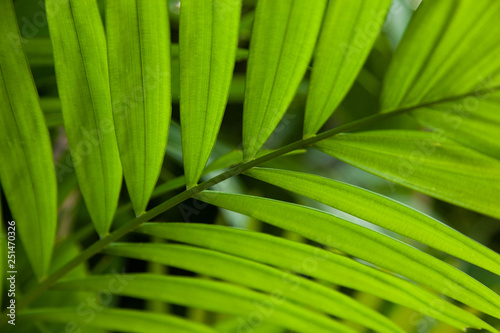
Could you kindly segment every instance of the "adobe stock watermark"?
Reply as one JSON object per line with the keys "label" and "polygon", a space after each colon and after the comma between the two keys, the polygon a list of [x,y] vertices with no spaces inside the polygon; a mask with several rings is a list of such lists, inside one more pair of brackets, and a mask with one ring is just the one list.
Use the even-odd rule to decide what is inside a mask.
{"label": "adobe stock watermark", "polygon": [[6,259],[7,263],[6,270],[7,278],[6,276],[7,283],[6,288],[8,300],[8,304],[6,308],[6,314],[8,318],[8,324],[16,326],[16,276],[17,272],[16,267],[16,221],[8,221],[7,232],[6,237],[7,251],[7,257]]}

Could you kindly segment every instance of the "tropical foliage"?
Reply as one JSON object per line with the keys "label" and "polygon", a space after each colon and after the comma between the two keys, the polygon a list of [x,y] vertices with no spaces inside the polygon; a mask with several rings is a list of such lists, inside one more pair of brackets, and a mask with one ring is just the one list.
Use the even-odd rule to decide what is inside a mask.
{"label": "tropical foliage", "polygon": [[47,0],[43,2],[0,0],[0,165],[2,233],[0,240],[1,270],[2,332],[246,332],[267,333],[304,332],[450,332],[478,329],[500,331],[500,38],[500,2],[493,0],[390,1],[299,0]]}

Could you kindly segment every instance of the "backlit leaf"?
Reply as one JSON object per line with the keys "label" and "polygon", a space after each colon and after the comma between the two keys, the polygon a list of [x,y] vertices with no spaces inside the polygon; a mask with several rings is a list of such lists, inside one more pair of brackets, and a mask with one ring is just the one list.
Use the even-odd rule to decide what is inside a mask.
{"label": "backlit leaf", "polygon": [[488,0],[477,3],[466,1],[442,0],[444,1],[423,1],[414,15],[394,56],[384,82],[382,97],[382,112],[408,108],[416,109],[410,112],[424,124],[443,133],[461,143],[500,160],[500,144],[497,138],[500,127],[500,115],[496,111],[500,105],[500,65],[498,61],[500,54],[500,26],[497,21],[500,14],[500,2]]}
{"label": "backlit leaf", "polygon": [[[126,274],[127,282],[123,288],[117,290],[115,294],[151,300],[156,300],[208,310],[241,316],[244,322],[250,314],[258,309],[257,305],[264,306],[272,306],[274,311],[266,313],[269,322],[300,332],[345,332],[354,333],[354,331],[328,317],[296,305],[283,299],[280,294],[264,294],[230,284],[193,278],[155,275],[151,274]],[[106,288],[113,277],[112,275],[90,277],[66,282],[62,282],[54,286],[54,290],[80,291],[85,290],[97,292]]]}
{"label": "backlit leaf", "polygon": [[237,48],[238,34],[238,27],[241,9],[241,0],[183,0],[181,8],[179,34],[180,84],[180,101],[183,157],[187,186],[189,188],[196,185],[204,169],[216,140],[220,125],[222,121],[230,87]]}
{"label": "backlit leaf", "polygon": [[110,246],[105,252],[109,254],[123,256],[161,263],[168,266],[172,266],[180,268],[243,285],[258,290],[271,293],[276,290],[281,290],[284,297],[334,316],[360,323],[379,332],[403,332],[386,318],[369,308],[347,296],[335,290],[313,282],[304,278],[285,274],[280,270],[248,260],[209,250],[183,245],[161,244],[147,244],[117,243]]}
{"label": "backlit leaf", "polygon": [[[469,313],[451,304],[408,281],[383,272],[346,257],[312,246],[265,234],[221,226],[190,223],[147,223],[138,228],[138,231],[151,235],[206,248],[292,271],[353,289],[360,290],[390,301],[416,310],[429,316],[440,320],[460,329],[467,327],[485,327],[489,326]],[[333,236],[324,236],[327,243],[334,245]]]}
{"label": "backlit leaf", "polygon": [[500,256],[495,252],[466,236],[436,220],[407,206],[385,197],[358,187],[314,175],[304,173],[274,169],[254,168],[246,172],[247,175],[283,188],[301,195],[308,197],[397,233],[403,235],[477,265],[500,275]]}
{"label": "backlit leaf", "polygon": [[[156,332],[183,333],[215,333],[216,331],[202,324],[191,322],[181,318],[171,315],[133,310],[119,309],[108,309],[99,307],[100,311],[94,311],[86,314],[87,308],[83,308],[81,313],[72,307],[68,308],[42,308],[32,309],[25,311],[19,315],[21,320],[38,320],[50,322],[60,322],[67,323],[66,328],[71,327],[75,330],[88,326],[101,328],[114,331],[145,333]],[[70,326],[71,322],[75,325]]]}
{"label": "backlit leaf", "polygon": [[312,72],[307,100],[304,123],[304,137],[310,136],[316,133],[334,112],[351,87],[364,63],[382,27],[388,10],[392,1],[388,0],[369,1],[359,0],[349,1],[331,1],[324,21],[315,53]]}
{"label": "backlit leaf", "polygon": [[265,198],[243,195],[208,191],[199,195],[200,199],[211,204],[255,218],[287,230],[295,232],[319,243],[325,243],[325,238],[329,235],[335,238],[332,246],[351,255],[402,275],[476,308],[495,317],[500,317],[500,296],[463,272],[425,253],[392,238],[318,210],[300,205]]}
{"label": "backlit leaf", "polygon": [[128,190],[136,216],[144,212],[158,178],[162,164],[168,137],[169,124],[171,111],[170,84],[170,35],[167,4],[161,0],[138,1],[134,0],[107,1],[106,15],[110,86],[116,132],[122,167]]}
{"label": "backlit leaf", "polygon": [[500,192],[500,161],[455,143],[440,133],[396,130],[387,130],[338,135],[316,144],[319,149],[331,155],[379,176],[451,203],[495,217],[500,217],[500,206],[497,199]]}
{"label": "backlit leaf", "polygon": [[243,147],[245,159],[254,158],[257,153],[275,129],[290,104],[310,62],[323,17],[326,4],[326,0],[310,0],[306,1],[294,0],[260,0],[257,5],[250,46],[244,106],[243,131]]}
{"label": "backlit leaf", "polygon": [[29,260],[37,277],[41,279],[47,273],[50,263],[55,237],[57,218],[57,189],[51,144],[36,90],[24,50],[13,5],[11,0],[0,1],[0,11],[2,15],[0,22],[0,110],[0,179],[4,193],[16,224],[7,231],[17,231],[22,241]]}
{"label": "backlit leaf", "polygon": [[84,200],[96,229],[101,236],[108,232],[117,205],[122,177],[122,173],[113,120],[109,86],[105,35],[96,0],[70,0],[62,2],[55,0],[47,0],[46,4],[50,35],[53,46],[58,89],[61,101],[64,124],[74,166]]}

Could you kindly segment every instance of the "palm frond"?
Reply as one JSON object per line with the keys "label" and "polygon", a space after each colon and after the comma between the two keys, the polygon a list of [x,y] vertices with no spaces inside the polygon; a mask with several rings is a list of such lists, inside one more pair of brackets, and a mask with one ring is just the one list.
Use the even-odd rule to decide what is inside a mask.
{"label": "palm frond", "polygon": [[439,134],[420,131],[387,130],[364,132],[341,135],[319,142],[317,146],[320,150],[363,169],[395,182],[435,197],[497,218],[500,217],[500,208],[497,204],[496,193],[500,192],[500,162],[490,157],[456,143],[450,139]]}
{"label": "palm frond", "polygon": [[93,1],[68,1],[64,3],[54,0],[47,0],[49,30],[53,46],[55,67],[65,129],[71,153],[72,163],[77,175],[81,192],[86,204],[89,208],[89,213],[97,231],[102,236],[108,232],[117,206],[122,179],[122,171],[116,137],[111,104],[105,34],[97,4]]}
{"label": "palm frond", "polygon": [[280,1],[264,0],[258,2],[253,27],[248,66],[244,106],[243,133],[243,147],[245,159],[253,158],[275,129],[292,100],[295,93],[305,73],[314,49],[326,6],[326,1],[322,0],[301,1],[293,0]]}
{"label": "palm frond", "polygon": [[223,117],[234,67],[237,45],[239,19],[241,10],[241,0],[187,0],[182,3],[180,19],[179,36],[180,82],[180,98],[183,158],[186,178],[188,188],[196,185],[204,169],[216,140]]}
{"label": "palm frond", "polygon": [[118,146],[125,179],[133,207],[136,215],[143,214],[158,179],[166,148],[171,114],[170,81],[170,34],[167,7],[163,1],[149,1],[145,2],[131,0],[129,1],[108,1],[106,11],[106,31],[112,106]]}
{"label": "palm frond", "polygon": [[[499,119],[500,32],[497,19],[500,9],[498,1],[423,1],[411,8],[404,1],[250,0],[111,1],[79,0],[14,3],[10,0],[0,0],[3,19],[0,23],[0,158],[0,213],[2,217],[0,291],[10,306],[2,315],[1,332],[188,332],[250,333],[375,332],[443,333],[479,329],[497,333],[500,316],[498,234],[500,178]],[[14,219],[22,242],[18,244],[11,225]],[[122,167],[126,188],[122,192]]]}
{"label": "palm frond", "polygon": [[314,55],[313,66],[304,119],[304,137],[316,134],[324,124],[331,116],[344,98],[362,67],[381,29],[392,1],[388,0],[367,2],[360,0],[346,2],[338,1],[330,2]]}

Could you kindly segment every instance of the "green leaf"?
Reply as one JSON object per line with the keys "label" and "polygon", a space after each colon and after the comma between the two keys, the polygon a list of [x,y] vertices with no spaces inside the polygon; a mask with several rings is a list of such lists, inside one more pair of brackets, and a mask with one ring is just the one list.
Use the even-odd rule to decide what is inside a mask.
{"label": "green leaf", "polygon": [[401,332],[403,331],[385,317],[347,296],[335,290],[294,275],[284,273],[280,270],[248,260],[217,252],[184,245],[160,244],[145,244],[119,243],[110,245],[105,252],[112,255],[116,255],[157,262],[163,264],[193,271],[200,274],[218,278],[262,291],[271,293],[275,290],[281,290],[284,297],[291,300],[319,310],[330,315],[362,324],[379,332]]}
{"label": "green leaf", "polygon": [[[256,312],[262,315],[263,309],[274,309],[265,311],[266,318],[269,322],[300,332],[345,332],[354,333],[354,331],[326,316],[298,306],[285,300],[277,290],[274,294],[264,294],[230,284],[193,278],[155,275],[151,274],[126,274],[126,284],[122,289],[118,289],[115,294],[152,300],[156,300],[218,312],[241,316],[246,325],[251,325],[251,314]],[[111,280],[117,278],[107,275],[102,275],[60,283],[53,286],[57,290],[77,291],[88,290],[97,292],[107,288]]]}
{"label": "green leaf", "polygon": [[[137,231],[171,240],[199,246],[288,270],[338,285],[365,292],[418,311],[460,329],[467,327],[481,327],[485,328],[489,326],[471,314],[449,303],[408,281],[383,272],[354,260],[316,247],[261,233],[253,232],[215,225],[176,223],[146,223],[139,227]],[[332,236],[326,236],[326,242],[332,242]]]}
{"label": "green leaf", "polygon": [[500,94],[494,92],[500,90],[500,64],[497,59],[500,49],[500,26],[497,19],[500,14],[500,3],[496,1],[483,1],[478,4],[467,1],[444,0],[444,1],[423,1],[413,17],[395,53],[384,82],[381,104],[383,112],[404,108],[417,109],[410,112],[424,124],[441,132],[465,145],[496,158],[500,160],[500,142],[496,139],[500,126],[500,115],[496,111],[500,105]]}
{"label": "green leaf", "polygon": [[0,24],[2,35],[0,39],[0,113],[0,169],[0,180],[11,212],[16,221],[16,229],[22,241],[33,270],[39,279],[43,278],[48,270],[55,238],[57,219],[57,187],[50,140],[40,105],[38,96],[23,47],[12,1],[0,1],[0,10],[2,17]]}
{"label": "green leaf", "polygon": [[[152,313],[134,310],[98,308],[101,310],[88,313],[80,312],[73,307],[68,308],[40,308],[27,310],[19,314],[20,320],[38,320],[52,322],[64,322],[69,324],[66,327],[73,327],[72,330],[82,327],[90,326],[115,331],[144,333],[157,332],[182,333],[215,333],[216,331],[204,325],[186,320],[172,315]],[[110,287],[103,289],[107,291]],[[74,323],[74,325],[69,326],[70,323]]]}
{"label": "green leaf", "polygon": [[180,106],[182,137],[182,145],[185,173],[188,188],[195,186],[198,181],[207,162],[216,140],[223,116],[231,82],[237,47],[238,37],[238,27],[241,9],[241,0],[183,0],[181,9],[179,33],[180,87]]}
{"label": "green leaf", "polygon": [[[217,331],[227,333],[241,333],[241,323],[235,317],[224,320],[218,321],[214,326]],[[252,333],[283,333],[285,332],[283,328],[270,324],[263,322],[260,326],[254,327]],[[237,332],[239,328],[240,332]]]}
{"label": "green leaf", "polygon": [[315,134],[334,112],[349,90],[354,82],[378,36],[392,1],[388,0],[376,1],[350,0],[352,1],[331,1],[329,5],[315,53],[305,114],[304,125],[304,136],[307,137]]}
{"label": "green leaf", "polygon": [[314,175],[284,170],[258,168],[254,168],[244,173],[250,176],[285,189],[310,198],[382,227],[418,241],[469,262],[500,275],[500,257],[497,253],[442,223],[424,214],[393,200],[358,187]]}
{"label": "green leaf", "polygon": [[[222,208],[228,209],[263,221],[284,229],[292,231],[317,242],[334,247],[349,254],[430,287],[444,294],[496,317],[500,317],[500,298],[497,294],[463,272],[427,254],[394,239],[358,225],[349,222],[332,215],[312,208],[265,198],[251,196],[208,191],[200,194],[199,199]],[[326,235],[336,235],[333,244],[325,244]]]}
{"label": "green leaf", "polygon": [[283,116],[291,102],[310,62],[323,17],[326,4],[326,0],[311,0],[307,1],[291,0],[276,1],[272,0],[263,0],[258,2],[253,27],[248,63],[244,108],[243,127],[243,148],[246,160],[254,158],[259,150],[270,136]]}
{"label": "green leaf", "polygon": [[454,204],[498,218],[500,217],[500,209],[497,198],[500,191],[500,162],[492,158],[460,145],[456,143],[439,133],[396,130],[384,130],[339,135],[317,143],[317,147],[324,152],[367,171],[392,181]]}
{"label": "green leaf", "polygon": [[170,64],[170,34],[167,3],[161,0],[140,1],[136,0],[107,1],[106,16],[110,86],[116,134],[124,176],[136,216],[144,213],[159,176],[167,143],[171,111]]}
{"label": "green leaf", "polygon": [[498,111],[500,107],[500,92],[491,93],[485,92],[473,97],[467,97],[455,101],[443,102],[426,107],[419,108],[411,112],[421,123],[434,130],[443,133],[448,137],[467,147],[471,148],[496,159],[500,161],[500,144],[497,136],[500,131],[500,114]]}
{"label": "green leaf", "polygon": [[47,0],[46,4],[50,35],[53,46],[57,81],[65,127],[72,158],[82,194],[92,220],[98,233],[102,236],[108,232],[117,204],[121,185],[122,173],[114,127],[109,85],[105,35],[96,1],[88,0],[70,0],[62,3],[57,0]]}

